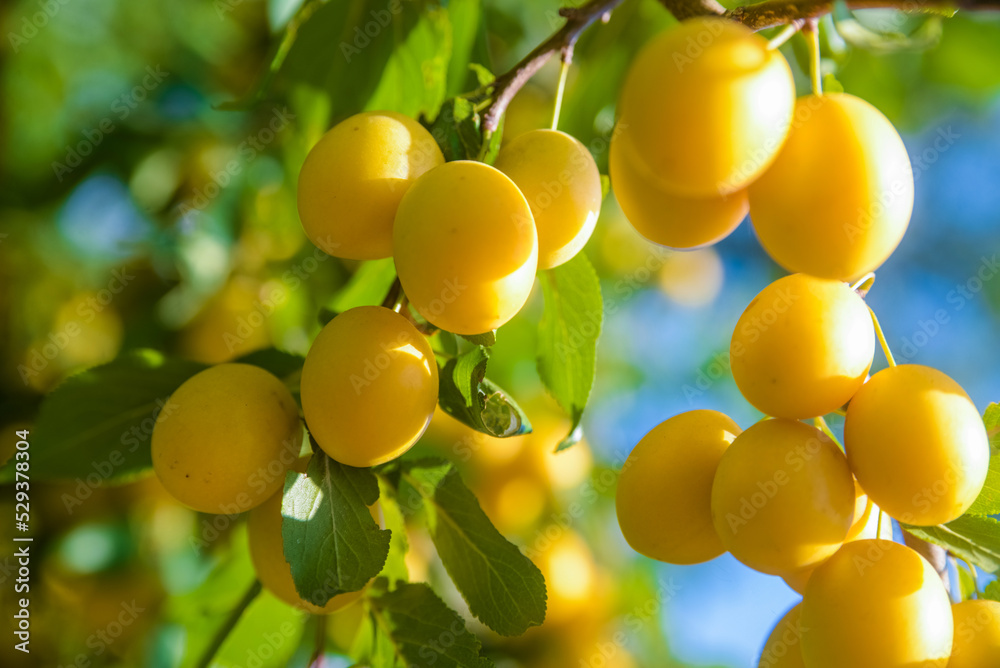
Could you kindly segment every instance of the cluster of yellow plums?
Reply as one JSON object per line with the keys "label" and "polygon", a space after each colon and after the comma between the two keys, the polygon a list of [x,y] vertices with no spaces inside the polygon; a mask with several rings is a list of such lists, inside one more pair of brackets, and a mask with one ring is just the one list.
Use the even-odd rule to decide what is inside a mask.
{"label": "cluster of yellow plums", "polygon": [[[780,576],[804,598],[767,643],[760,667],[913,668],[917,666],[991,666],[997,663],[962,663],[959,626],[952,621],[949,596],[938,574],[918,552],[892,541],[892,523],[881,512],[903,523],[922,526],[946,523],[960,517],[978,497],[985,481],[991,455],[986,430],[973,402],[956,382],[937,370],[917,365],[891,366],[867,378],[874,352],[874,326],[862,298],[844,283],[795,273],[772,283],[753,300],[739,320],[730,347],[734,379],[748,401],[769,416],[744,431],[729,417],[713,410],[694,410],[672,417],[650,431],[633,449],[619,477],[616,500],[619,525],[630,546],[646,556],[673,564],[701,563],[727,552],[759,572]],[[1000,615],[992,615],[966,645],[965,657],[983,651],[1000,661]],[[843,451],[820,417],[846,405]],[[813,417],[818,427],[800,420]]]}
{"label": "cluster of yellow plums", "polygon": [[654,39],[636,58],[624,84],[609,159],[611,182],[620,206],[632,225],[647,239],[671,248],[690,249],[716,243],[731,233],[747,214],[765,250],[785,269],[830,279],[851,280],[877,268],[899,244],[908,224],[913,204],[913,175],[905,147],[891,123],[868,102],[847,94],[813,94],[796,99],[791,70],[781,53],[760,36],[736,22],[715,18],[696,18],[685,21]]}
{"label": "cluster of yellow plums", "polygon": [[[406,299],[432,326],[465,335],[488,333],[511,319],[526,302],[537,270],[556,267],[572,258],[591,237],[602,199],[600,175],[588,150],[572,136],[553,130],[533,130],[504,145],[494,166],[467,160],[446,162],[433,136],[416,121],[394,112],[366,112],[348,118],[328,131],[310,151],[300,173],[298,199],[301,220],[308,237],[327,254],[353,260],[393,257]],[[187,506],[203,512],[233,515],[249,510],[248,530],[251,554],[262,585],[284,600],[313,612],[333,612],[360,594],[337,595],[321,608],[300,599],[282,550],[280,507],[285,474],[290,469],[304,472],[302,424],[294,397],[282,381],[259,367],[227,362],[198,373],[180,386],[159,416],[152,439],[153,468],[169,492]],[[401,303],[394,306],[359,306],[339,314],[323,327],[307,353],[299,384],[302,414],[312,440],[330,457],[352,467],[370,467],[395,459],[412,447],[428,427],[438,402],[438,368],[434,351]]]}
{"label": "cluster of yellow plums", "polygon": [[[748,213],[762,245],[777,262],[794,273],[772,283],[754,298],[738,321],[729,347],[732,374],[744,398],[768,417],[743,432],[726,414],[698,409],[669,418],[646,435],[629,455],[617,487],[617,514],[624,537],[640,553],[668,563],[692,565],[727,552],[759,572],[780,576],[804,598],[778,625],[765,647],[760,667],[858,668],[977,667],[1000,665],[1000,605],[983,600],[954,606],[938,574],[916,551],[893,541],[891,521],[881,522],[882,512],[907,525],[928,526],[954,521],[973,504],[984,484],[991,454],[983,421],[964,389],[940,371],[917,365],[890,366],[868,378],[877,340],[872,313],[850,282],[881,266],[902,239],[913,207],[913,177],[905,148],[890,122],[866,102],[846,94],[810,95],[796,100],[790,69],[778,51],[746,27],[719,19],[692,19],[656,38],[637,58],[625,83],[610,157],[611,181],[623,211],[638,231],[652,241],[677,248],[693,248],[724,239]],[[846,407],[843,451],[821,417]]]}

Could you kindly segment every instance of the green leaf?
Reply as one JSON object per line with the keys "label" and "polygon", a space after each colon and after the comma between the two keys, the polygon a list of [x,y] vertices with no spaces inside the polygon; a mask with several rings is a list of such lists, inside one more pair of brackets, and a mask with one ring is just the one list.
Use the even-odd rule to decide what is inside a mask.
{"label": "green leaf", "polygon": [[479,85],[485,87],[493,83],[496,79],[495,75],[486,67],[477,63],[470,63],[469,68],[474,74]]}
{"label": "green leaf", "polygon": [[991,515],[1000,514],[1000,455],[997,451],[997,441],[1000,437],[1000,405],[993,403],[988,406],[984,414],[984,424],[989,435],[992,454],[985,484],[976,500],[968,510],[966,514],[977,515]]}
{"label": "green leaf", "polygon": [[990,517],[971,515],[965,515],[948,524],[923,527],[900,525],[907,531],[921,539],[945,548],[971,564],[975,564],[987,572],[996,573],[1000,568],[1000,522]]}
{"label": "green leaf", "polygon": [[570,416],[572,423],[570,434],[556,449],[561,450],[575,443],[572,437],[576,434],[578,439],[578,428],[592,388],[596,369],[596,351],[603,320],[603,303],[597,274],[582,252],[566,263],[540,274],[545,307],[539,327],[537,368],[540,376],[547,389]]}
{"label": "green leaf", "polygon": [[439,145],[446,161],[476,159],[482,147],[482,137],[480,131],[480,117],[475,111],[472,103],[467,99],[459,97],[445,101],[436,117],[430,122],[423,118],[422,121]]}
{"label": "green leaf", "polygon": [[995,454],[991,458],[986,480],[981,492],[966,514],[975,515],[991,515],[1000,514],[1000,454]]}
{"label": "green leaf", "polygon": [[958,575],[960,595],[962,601],[972,599],[976,592],[976,584],[974,576],[965,564],[957,563],[956,567]]}
{"label": "green leaf", "polygon": [[396,277],[394,262],[391,258],[362,262],[347,283],[328,304],[329,310],[336,314],[361,305],[376,305],[381,303]]}
{"label": "green leaf", "polygon": [[461,355],[448,361],[439,373],[439,406],[448,414],[476,430],[498,438],[503,438],[531,432],[530,422],[522,410],[508,394],[485,377],[489,354],[488,348],[477,346]]}
{"label": "green leaf", "polygon": [[527,628],[543,623],[546,606],[546,592],[544,579],[540,571],[519,549],[500,534],[482,510],[476,497],[465,485],[451,463],[439,458],[403,462],[400,471],[400,495],[405,507],[422,507],[430,533],[443,565],[468,604],[473,615],[499,634],[508,636],[522,634]]}
{"label": "green leaf", "polygon": [[390,531],[391,535],[390,545],[385,564],[380,575],[388,579],[389,589],[393,588],[396,582],[408,580],[408,569],[405,562],[408,547],[404,515],[398,501],[394,495],[395,491],[383,478],[379,478],[380,499],[379,504],[385,528]]}
{"label": "green leaf", "polygon": [[[43,400],[31,440],[31,476],[37,480],[71,478],[94,480],[96,484],[122,479],[145,471],[152,467],[150,441],[155,420],[161,409],[169,408],[168,397],[187,379],[206,368],[204,364],[167,358],[154,350],[137,350],[125,354],[110,363],[86,370],[69,378]],[[0,473],[0,481],[13,480],[13,460]]]}
{"label": "green leaf", "polygon": [[254,351],[238,358],[234,362],[257,366],[282,379],[297,373],[301,370],[304,363],[304,357],[271,347]]}
{"label": "green leaf", "polygon": [[494,76],[487,67],[477,63],[490,64],[490,56],[484,18],[483,3],[479,0],[448,0],[448,10],[452,26],[453,40],[451,58],[448,71],[448,94],[453,96],[473,88],[473,74],[478,85],[483,86],[493,82]]}
{"label": "green leaf", "polygon": [[480,642],[466,627],[459,614],[452,610],[424,583],[402,583],[394,590],[371,599],[371,613],[375,618],[376,640],[371,662],[372,668],[403,668],[422,666],[438,666],[442,668],[491,668],[494,664],[482,655]]}
{"label": "green leaf", "polygon": [[1000,581],[994,580],[987,585],[982,593],[983,598],[996,601],[1000,601]]}
{"label": "green leaf", "polygon": [[492,330],[483,334],[469,335],[459,335],[464,339],[476,345],[488,347],[495,345],[496,341],[497,330]]}
{"label": "green leaf", "polygon": [[991,403],[986,409],[983,417],[991,448],[994,453],[1000,453],[1000,404],[995,403]]}
{"label": "green leaf", "polygon": [[371,470],[348,467],[318,452],[312,457],[306,474],[287,473],[282,504],[282,534],[284,553],[290,565],[296,588],[302,598],[322,608],[336,594],[360,590],[381,571],[386,560],[390,544],[390,532],[379,528],[368,508],[379,499],[378,481]]}
{"label": "green leaf", "polygon": [[[384,31],[393,34],[394,48],[383,70],[377,87],[366,105],[367,109],[390,109],[414,117],[422,114],[433,115],[437,113],[446,95],[448,65],[451,57],[452,41],[451,25],[447,10],[429,3],[425,3],[412,18],[406,8]],[[386,11],[385,0],[382,0],[382,10]]]}

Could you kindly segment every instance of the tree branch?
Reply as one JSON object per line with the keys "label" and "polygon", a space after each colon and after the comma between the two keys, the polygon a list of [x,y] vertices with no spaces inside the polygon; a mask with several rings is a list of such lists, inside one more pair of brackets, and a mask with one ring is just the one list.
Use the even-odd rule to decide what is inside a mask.
{"label": "tree branch", "polygon": [[[483,129],[490,133],[496,130],[500,120],[513,98],[529,79],[556,53],[561,53],[566,61],[571,60],[574,46],[584,30],[599,19],[607,20],[608,15],[624,0],[590,0],[579,7],[561,9],[559,13],[567,19],[562,27],[508,71],[498,76],[492,85],[491,102],[483,112]],[[765,0],[759,3],[737,7],[728,11],[716,0],[659,0],[679,20],[700,16],[719,16],[739,22],[756,31],[782,25],[801,27],[808,21],[830,13],[834,5],[834,0]],[[955,9],[984,10],[1000,10],[1000,0],[845,0],[850,9],[894,8],[910,12],[924,12]]]}
{"label": "tree branch", "polygon": [[529,79],[556,53],[562,53],[567,61],[571,59],[573,47],[584,30],[597,20],[606,16],[624,0],[591,0],[577,8],[563,8],[559,13],[568,20],[559,30],[536,48],[507,72],[497,77],[493,85],[492,101],[483,114],[483,127],[488,132],[495,131],[511,100]]}
{"label": "tree branch", "polygon": [[[833,11],[834,2],[830,0],[771,0],[742,6],[726,11],[713,0],[661,0],[662,4],[679,20],[693,16],[716,15],[732,19],[756,30],[789,24],[801,26],[809,19],[815,19]],[[1000,0],[958,0],[953,2],[948,0],[847,0],[846,4],[851,9],[897,9],[915,13],[953,9],[992,10],[1000,9]]]}

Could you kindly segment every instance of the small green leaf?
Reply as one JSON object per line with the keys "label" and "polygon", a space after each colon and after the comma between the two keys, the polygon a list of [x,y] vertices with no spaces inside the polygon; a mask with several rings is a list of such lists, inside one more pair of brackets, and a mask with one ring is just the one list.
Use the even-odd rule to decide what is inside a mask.
{"label": "small green leaf", "polygon": [[947,549],[957,556],[989,573],[996,573],[1000,568],[1000,522],[990,517],[971,515],[965,515],[948,524],[923,527],[900,525],[908,532],[926,541]]}
{"label": "small green leaf", "polygon": [[296,588],[302,598],[322,608],[336,594],[360,590],[381,571],[386,560],[390,544],[390,532],[379,528],[368,508],[379,499],[378,482],[372,470],[350,467],[337,462],[318,451],[312,458],[305,474],[287,473],[282,504],[282,537],[285,556],[290,565]]}
{"label": "small green leaf", "polygon": [[1000,453],[1000,404],[995,403],[991,403],[986,409],[983,417],[991,448],[994,453]]}
{"label": "small green leaf", "polygon": [[994,580],[987,585],[982,593],[982,598],[1000,602],[1000,581]]}
{"label": "small green leaf", "polygon": [[[603,303],[597,274],[582,252],[566,263],[540,274],[545,307],[539,327],[538,353],[537,364],[539,374],[545,386],[571,418],[570,436],[578,430],[593,383],[596,370],[596,351],[603,320]],[[574,442],[569,436],[557,449],[568,447]]]}
{"label": "small green leaf", "polygon": [[975,578],[969,569],[963,563],[956,564],[958,575],[961,600],[969,600],[976,594],[976,585]]}
{"label": "small green leaf", "polygon": [[499,634],[508,636],[522,634],[527,628],[543,623],[546,606],[546,592],[544,579],[540,571],[519,549],[500,534],[482,510],[476,497],[465,485],[451,463],[441,459],[431,458],[403,462],[400,469],[400,496],[406,507],[422,507],[429,531],[446,570],[465,599],[473,615]]}
{"label": "small green leaf", "polygon": [[459,335],[464,339],[476,345],[488,347],[495,345],[496,341],[497,330],[492,330],[483,334],[469,335]]}
{"label": "small green leaf", "polygon": [[470,100],[459,97],[446,100],[435,118],[430,122],[423,118],[422,121],[436,141],[441,149],[446,161],[473,159],[477,157],[482,146],[482,138],[480,132],[480,120]]}
{"label": "small green leaf", "polygon": [[[131,477],[152,467],[150,442],[155,420],[161,409],[169,410],[169,396],[187,379],[206,368],[204,364],[167,358],[154,350],[137,350],[125,354],[111,362],[71,376],[46,397],[42,404],[31,437],[31,476],[38,480],[75,478],[99,484]],[[13,480],[13,460],[0,472],[0,482]]]}
{"label": "small green leaf", "polygon": [[477,637],[467,630],[461,617],[451,609],[424,583],[401,583],[396,589],[371,598],[371,613],[376,619],[374,626],[376,636],[371,658],[372,668],[405,668],[421,666],[434,666],[444,668],[490,668],[495,664],[481,655],[481,644]]}
{"label": "small green leaf", "polygon": [[477,63],[470,63],[469,68],[475,75],[480,86],[487,86],[493,83],[497,77],[487,68]]}
{"label": "small green leaf", "polygon": [[390,590],[395,587],[396,582],[408,580],[408,569],[405,562],[408,547],[403,511],[394,495],[395,491],[383,478],[379,478],[380,499],[379,504],[385,528],[391,532],[391,541],[385,564],[380,574],[388,580]]}
{"label": "small green leaf", "polygon": [[448,414],[476,430],[498,438],[504,438],[531,432],[531,425],[525,413],[507,393],[485,377],[490,350],[482,346],[477,346],[461,355],[448,361],[439,373],[439,406]]}
{"label": "small green leaf", "polygon": [[979,495],[966,514],[975,515],[993,515],[1000,514],[1000,454],[997,450],[996,442],[1000,435],[1000,405],[993,403],[988,406],[984,414],[984,424],[990,439],[992,455],[985,483]]}

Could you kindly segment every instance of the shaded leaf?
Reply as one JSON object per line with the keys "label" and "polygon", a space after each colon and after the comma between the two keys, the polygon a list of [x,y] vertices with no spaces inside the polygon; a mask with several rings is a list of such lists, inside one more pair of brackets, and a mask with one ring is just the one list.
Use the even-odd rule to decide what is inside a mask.
{"label": "shaded leaf", "polygon": [[322,608],[336,594],[360,590],[381,571],[386,560],[390,544],[390,532],[379,528],[368,508],[379,499],[378,482],[372,470],[350,467],[337,462],[318,451],[311,459],[306,473],[289,472],[286,477],[282,508],[282,537],[285,556],[290,565],[296,588],[302,598]]}
{"label": "shaded leaf", "polygon": [[971,515],[966,515],[948,524],[925,527],[917,527],[909,525],[900,525],[908,532],[928,542],[941,546],[968,562],[977,566],[990,573],[996,573],[1000,568],[1000,522],[990,517]]}
{"label": "shaded leaf", "polygon": [[401,583],[396,589],[371,598],[371,614],[378,619],[374,625],[376,636],[371,658],[372,668],[405,668],[420,666],[439,666],[445,668],[490,668],[494,663],[481,655],[481,644],[477,637],[467,630],[461,617],[451,609],[424,583]]}
{"label": "shaded leaf", "polygon": [[465,485],[451,463],[444,460],[433,458],[403,462],[400,468],[400,496],[406,507],[422,507],[429,531],[446,570],[465,599],[473,615],[500,635],[519,635],[530,627],[543,623],[546,607],[546,592],[544,579],[540,571],[518,548],[503,537],[482,510],[476,497]]}
{"label": "shaded leaf", "polygon": [[[41,406],[31,437],[31,476],[38,480],[77,478],[107,482],[129,477],[151,468],[151,436],[156,417],[163,408],[169,410],[169,396],[187,379],[206,368],[203,364],[182,360],[170,359],[153,350],[137,350],[125,354],[111,362],[71,376],[46,397]],[[0,482],[13,479],[13,461],[0,472]]]}
{"label": "shaded leaf", "polygon": [[572,437],[577,431],[592,388],[596,369],[596,351],[603,320],[603,304],[599,280],[596,273],[584,254],[580,253],[567,263],[541,273],[540,278],[545,304],[545,308],[539,327],[537,367],[539,374],[546,388],[571,417],[570,434],[557,449],[564,449],[575,442]]}
{"label": "shaded leaf", "polygon": [[439,406],[448,414],[476,430],[495,437],[503,438],[531,432],[531,425],[525,413],[507,393],[485,377],[489,355],[488,348],[478,346],[448,361],[441,370],[439,376]]}

